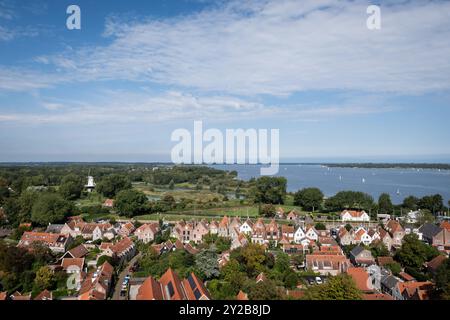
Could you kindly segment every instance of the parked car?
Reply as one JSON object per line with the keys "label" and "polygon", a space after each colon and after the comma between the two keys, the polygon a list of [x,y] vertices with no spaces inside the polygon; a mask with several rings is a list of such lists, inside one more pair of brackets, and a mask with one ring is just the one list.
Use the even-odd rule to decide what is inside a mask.
{"label": "parked car", "polygon": [[323,282],[321,278],[320,277],[316,277],[315,280],[317,284],[322,284]]}

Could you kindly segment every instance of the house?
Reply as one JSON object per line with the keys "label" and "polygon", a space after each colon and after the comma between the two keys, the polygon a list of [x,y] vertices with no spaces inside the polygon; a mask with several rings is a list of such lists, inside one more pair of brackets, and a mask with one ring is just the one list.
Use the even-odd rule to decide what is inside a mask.
{"label": "house", "polygon": [[304,246],[303,244],[282,244],[282,248],[283,252],[289,255],[296,254],[303,254],[309,251],[308,246],[309,245]]}
{"label": "house", "polygon": [[394,299],[401,300],[429,300],[431,295],[434,288],[433,283],[429,281],[421,282],[411,281],[413,282],[402,282],[398,283],[396,290],[394,294]]}
{"label": "house", "polygon": [[31,293],[27,294],[23,294],[23,296],[20,292],[16,291],[14,293],[9,296],[9,300],[27,301],[31,300]]}
{"label": "house", "polygon": [[76,273],[78,274],[82,272],[84,267],[85,259],[83,258],[63,258],[61,264],[62,269],[67,273],[70,274]]}
{"label": "house", "polygon": [[184,245],[184,250],[193,255],[197,254],[201,251],[191,246],[191,243],[190,245],[189,243]]}
{"label": "house", "polygon": [[172,229],[172,231],[171,236],[178,239],[184,243],[189,243],[193,238],[194,224],[191,222],[180,221],[176,223],[176,224]]}
{"label": "house", "polygon": [[114,269],[108,262],[104,262],[102,266],[98,267],[96,271],[91,273],[87,275],[84,281],[82,282],[78,297],[78,300],[104,300],[108,297],[111,287],[113,277]]}
{"label": "house", "polygon": [[370,280],[369,274],[364,268],[358,267],[351,267],[347,269],[347,273],[354,281],[358,289],[364,293],[370,293],[374,290],[371,279]]}
{"label": "house", "polygon": [[276,218],[281,219],[285,219],[286,216],[285,213],[284,209],[280,207],[279,206],[276,210],[276,215],[275,213]]}
{"label": "house", "polygon": [[295,230],[294,237],[294,242],[297,244],[301,243],[302,240],[306,238],[306,235],[302,228],[300,226]]}
{"label": "house", "polygon": [[438,256],[434,258],[430,261],[426,263],[426,265],[427,271],[434,275],[437,271],[438,269],[448,258],[443,255],[438,255]]}
{"label": "house", "polygon": [[192,241],[193,241],[198,244],[199,243],[201,243],[203,239],[203,236],[207,235],[209,233],[209,229],[206,223],[207,222],[201,221],[197,223],[196,223],[194,229],[193,227],[192,236]]}
{"label": "house", "polygon": [[239,230],[241,233],[248,234],[248,235],[252,233],[253,223],[250,219],[248,219],[240,226]]}
{"label": "house", "polygon": [[294,240],[295,229],[294,226],[285,225],[281,225],[281,236],[286,238],[288,241],[289,242],[293,242]]}
{"label": "house", "polygon": [[215,222],[214,220],[212,221],[211,221],[208,227],[209,227],[209,232],[212,234],[218,234],[219,226],[219,225],[216,220]]}
{"label": "house", "polygon": [[82,258],[86,256],[89,252],[89,250],[82,244],[79,245],[67,251],[62,257],[63,258]]}
{"label": "house", "polygon": [[334,276],[347,271],[347,269],[351,266],[350,262],[344,255],[338,254],[314,254],[316,253],[306,255],[306,266],[307,270],[313,271],[322,275],[330,275]]}
{"label": "house", "polygon": [[71,242],[72,244],[72,237],[61,234],[57,234],[41,232],[24,232],[20,240],[19,239],[18,247],[28,247],[35,243],[40,243],[49,248],[52,252],[57,253],[64,253]]}
{"label": "house", "polygon": [[386,301],[393,300],[393,297],[387,294],[381,293],[369,293],[367,294],[363,294],[363,300],[370,300],[368,301],[377,300],[382,300]]}
{"label": "house", "polygon": [[426,242],[431,245],[433,245],[434,237],[439,234],[442,230],[443,229],[434,224],[430,223],[424,223],[419,229],[419,231],[422,235],[422,239]]}
{"label": "house", "polygon": [[383,267],[384,267],[391,264],[395,263],[395,262],[391,256],[381,256],[377,258],[377,262],[378,266]]}
{"label": "house", "polygon": [[414,211],[410,210],[406,215],[404,219],[405,222],[409,224],[414,224],[418,222],[418,218],[420,213],[420,211]]}
{"label": "house", "polygon": [[380,283],[381,285],[381,290],[382,292],[391,296],[395,299],[401,299],[401,296],[398,291],[398,285],[401,281],[401,280],[394,276],[390,274],[384,274],[386,275],[382,275]]}
{"label": "house", "polygon": [[393,246],[393,240],[390,234],[385,230],[381,228],[380,228],[378,232],[379,232],[379,241],[381,241],[386,247],[390,252]]}
{"label": "house", "polygon": [[116,257],[121,261],[119,262],[127,261],[132,258],[135,254],[136,251],[135,246],[133,242],[130,238],[127,237],[114,244],[108,248],[109,252],[113,255],[110,256]]}
{"label": "house", "polygon": [[139,288],[136,297],[137,300],[210,300],[211,298],[209,293],[202,281],[201,282],[193,272],[185,279],[180,279],[177,273],[170,268],[160,277],[159,281],[149,276]]}
{"label": "house", "polygon": [[33,300],[43,301],[46,300],[53,300],[53,296],[51,291],[45,290],[44,290],[36,296]]}
{"label": "house", "polygon": [[112,199],[106,199],[103,204],[103,207],[108,208],[113,208],[114,206],[114,200]]}
{"label": "house", "polygon": [[221,237],[228,237],[229,233],[229,220],[227,216],[224,216],[220,222],[219,225],[218,231],[218,235]]}
{"label": "house", "polygon": [[237,295],[236,298],[236,300],[242,301],[246,301],[249,300],[248,297],[248,295],[241,290],[240,290]]}
{"label": "house", "polygon": [[265,226],[266,228],[266,242],[273,242],[275,246],[276,246],[280,238],[279,229],[278,225],[273,218],[270,223]]}
{"label": "house", "polygon": [[267,280],[267,278],[263,272],[261,272],[261,274],[260,272],[256,278],[256,283],[262,282]]}
{"label": "house", "polygon": [[354,238],[352,230],[348,231],[345,227],[341,227],[338,232],[338,236],[339,242],[341,245],[345,246],[349,245],[353,243],[353,238]]}
{"label": "house", "polygon": [[350,251],[350,260],[351,260],[353,264],[358,265],[367,266],[373,264],[374,264],[374,259],[372,255],[370,250],[365,249],[361,246],[358,245]]}
{"label": "house", "polygon": [[368,222],[370,221],[370,217],[364,210],[360,211],[352,210],[345,210],[341,212],[341,221],[344,222]]}
{"label": "house", "polygon": [[46,229],[45,232],[48,233],[53,233],[60,234],[62,229],[64,226],[64,224],[49,224]]}
{"label": "house", "polygon": [[133,223],[131,222],[126,222],[126,223],[121,225],[119,230],[118,233],[123,237],[129,237],[135,230],[136,229]]}
{"label": "house", "polygon": [[238,217],[234,217],[231,221],[228,227],[229,229],[229,231],[236,229],[238,229],[239,230],[242,223],[241,222],[240,218]]}
{"label": "house", "polygon": [[385,229],[388,231],[392,238],[392,245],[395,247],[400,247],[402,244],[403,237],[405,236],[405,231],[398,221],[394,220],[390,220],[385,224]]}
{"label": "house", "polygon": [[248,244],[248,240],[245,234],[241,233],[237,236],[239,237],[233,238],[231,245],[231,248],[232,250],[237,248],[246,246]]}
{"label": "house", "polygon": [[372,242],[372,239],[365,229],[363,227],[359,227],[355,232],[354,234],[354,238],[353,243],[357,244],[361,244],[368,245]]}
{"label": "house", "polygon": [[156,236],[159,231],[159,224],[157,223],[152,223],[150,224],[144,224],[137,228],[134,233],[138,240],[142,241],[144,243],[148,243],[154,240]]}
{"label": "house", "polygon": [[251,239],[252,243],[264,244],[266,239],[266,228],[262,218],[259,218],[255,223],[253,226]]}
{"label": "house", "polygon": [[295,223],[298,221],[299,216],[296,211],[292,210],[293,211],[290,211],[286,217],[287,220],[292,222]]}
{"label": "house", "polygon": [[307,238],[313,241],[317,241],[319,236],[319,232],[312,226],[308,228],[305,234],[306,238]]}

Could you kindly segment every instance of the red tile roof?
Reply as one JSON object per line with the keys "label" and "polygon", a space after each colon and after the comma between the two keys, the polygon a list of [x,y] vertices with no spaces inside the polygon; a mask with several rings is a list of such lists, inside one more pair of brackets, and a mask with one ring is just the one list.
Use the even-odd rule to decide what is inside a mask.
{"label": "red tile roof", "polygon": [[369,291],[373,290],[372,286],[368,284],[370,283],[369,279],[369,275],[365,270],[364,268],[352,267],[351,267],[347,269],[347,274],[352,277],[358,289],[362,291]]}
{"label": "red tile roof", "polygon": [[68,271],[77,271],[75,270],[81,271],[83,270],[85,258],[63,258],[61,264],[63,270]]}
{"label": "red tile roof", "polygon": [[372,293],[370,294],[363,294],[363,300],[394,300],[393,297],[387,294]]}
{"label": "red tile roof", "polygon": [[139,288],[138,293],[136,297],[137,300],[163,300],[163,294],[161,284],[152,277],[148,277],[144,282]]}
{"label": "red tile roof", "polygon": [[53,300],[53,296],[51,291],[45,290],[44,290],[33,299],[36,300]]}
{"label": "red tile roof", "polygon": [[240,290],[236,297],[236,300],[244,301],[249,300],[248,297],[248,295],[241,290]]}

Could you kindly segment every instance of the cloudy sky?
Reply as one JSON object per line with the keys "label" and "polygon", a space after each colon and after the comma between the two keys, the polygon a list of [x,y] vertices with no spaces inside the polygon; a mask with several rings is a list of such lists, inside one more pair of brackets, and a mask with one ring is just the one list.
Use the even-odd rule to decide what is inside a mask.
{"label": "cloudy sky", "polygon": [[[26,1],[0,0],[0,161],[170,161],[171,132],[178,128],[193,129],[193,120],[202,120],[205,128],[273,128],[280,129],[281,160],[422,161],[450,161],[450,1],[381,1],[381,30],[369,30],[366,26],[368,0],[252,0],[246,1],[190,0],[120,1]],[[66,9],[71,3],[81,7],[81,30],[67,30],[66,25]]]}

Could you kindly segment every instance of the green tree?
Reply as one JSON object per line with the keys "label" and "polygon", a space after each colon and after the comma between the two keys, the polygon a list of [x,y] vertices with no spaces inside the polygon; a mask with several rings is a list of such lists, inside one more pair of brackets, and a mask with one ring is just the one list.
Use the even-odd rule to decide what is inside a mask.
{"label": "green tree", "polygon": [[195,256],[195,267],[206,279],[210,279],[218,277],[220,275],[218,262],[217,258],[217,254],[214,250],[206,249],[208,250],[203,250]]}
{"label": "green tree", "polygon": [[383,193],[379,196],[378,203],[379,213],[382,214],[391,214],[393,210],[393,205],[389,194],[385,193]]}
{"label": "green tree", "polygon": [[34,281],[34,290],[41,291],[45,290],[46,289],[51,289],[54,284],[54,279],[52,270],[48,267],[46,266],[42,266],[37,270],[36,275]]}
{"label": "green tree", "polygon": [[169,182],[168,189],[173,190],[174,190],[175,186],[175,183],[173,179]]}
{"label": "green tree", "polygon": [[402,207],[403,207],[407,209],[412,210],[414,211],[418,209],[418,205],[420,200],[417,197],[413,196],[408,196],[403,200]]}
{"label": "green tree", "polygon": [[413,234],[408,234],[403,238],[403,242],[401,248],[397,250],[395,255],[395,259],[400,262],[402,266],[407,267],[413,268],[417,270],[421,269],[425,261],[429,261],[438,255],[439,253],[436,248],[428,245],[418,239],[417,235]]}
{"label": "green tree", "polygon": [[324,223],[320,222],[319,222],[315,224],[315,229],[318,230],[326,230],[326,225]]}
{"label": "green tree", "polygon": [[276,300],[281,299],[281,295],[275,284],[272,280],[268,279],[265,280],[260,282],[252,286],[249,291],[248,296],[250,300]]}
{"label": "green tree", "polygon": [[349,191],[341,191],[332,197],[328,198],[325,202],[326,209],[333,211],[337,211],[345,209],[356,209],[369,211],[373,208],[374,204],[373,198],[369,195],[365,193],[361,192]]}
{"label": "green tree", "polygon": [[308,287],[308,288],[305,292],[304,300],[361,300],[362,296],[361,292],[356,286],[356,285],[351,277],[345,274],[341,274],[341,275],[330,277],[326,283],[320,285]]}
{"label": "green tree", "polygon": [[399,263],[395,262],[388,264],[385,265],[387,269],[389,269],[394,275],[398,275],[401,271],[401,265]]}
{"label": "green tree", "polygon": [[450,259],[448,258],[439,266],[434,278],[436,285],[436,290],[440,298],[446,300],[450,300]]}
{"label": "green tree", "polygon": [[121,191],[131,189],[132,185],[128,178],[124,175],[118,174],[112,174],[105,177],[98,183],[96,187],[97,191],[106,197],[111,198],[115,196]]}
{"label": "green tree", "polygon": [[426,209],[435,214],[440,211],[442,211],[444,207],[443,204],[443,199],[441,195],[437,194],[434,194],[436,195],[422,197],[419,202],[419,207],[423,209]]}
{"label": "green tree", "polygon": [[70,174],[70,175],[65,176],[62,180],[60,185],[58,191],[61,195],[61,196],[67,200],[74,200],[80,198],[82,192],[84,187],[82,179],[78,176],[74,174]]}
{"label": "green tree", "polygon": [[260,211],[260,215],[261,215],[265,217],[271,218],[275,216],[276,212],[276,211],[275,207],[271,204],[264,204],[263,206],[262,204]]}
{"label": "green tree", "polygon": [[115,206],[119,214],[124,216],[131,217],[144,214],[148,211],[149,207],[148,204],[148,200],[145,194],[136,190],[130,189],[128,190],[123,190],[118,193],[115,202]]}
{"label": "green tree", "polygon": [[252,189],[251,193],[255,203],[279,204],[283,204],[285,199],[286,193],[286,186],[287,182],[286,178],[282,177],[272,177],[264,176],[259,178],[255,181],[255,185]]}
{"label": "green tree", "polygon": [[323,201],[324,196],[321,190],[317,188],[305,188],[298,191],[294,194],[294,205],[300,206],[304,208],[306,210],[312,210],[313,212],[321,206]]}
{"label": "green tree", "polygon": [[51,223],[63,222],[66,217],[72,214],[74,210],[73,204],[68,201],[63,199],[59,194],[53,193],[44,193],[40,194],[32,208],[31,219],[34,223],[41,225],[47,225]]}

